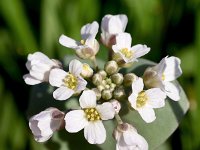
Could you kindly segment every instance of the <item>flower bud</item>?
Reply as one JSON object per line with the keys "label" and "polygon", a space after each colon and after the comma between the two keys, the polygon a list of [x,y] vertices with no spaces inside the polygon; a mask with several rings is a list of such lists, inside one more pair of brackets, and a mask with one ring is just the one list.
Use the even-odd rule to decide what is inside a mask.
{"label": "flower bud", "polygon": [[135,81],[138,77],[133,73],[129,73],[125,75],[124,78],[124,85],[127,86],[131,86],[133,81]]}
{"label": "flower bud", "polygon": [[123,87],[121,86],[116,88],[115,89],[113,93],[114,98],[118,100],[122,100],[125,96],[125,91]]}
{"label": "flower bud", "polygon": [[113,61],[109,61],[105,64],[104,68],[106,72],[110,75],[115,74],[113,73],[117,73],[118,69],[118,66],[116,62],[112,60]]}
{"label": "flower bud", "polygon": [[97,73],[99,74],[103,77],[101,78],[104,79],[107,77],[107,73],[103,70],[101,70]]}
{"label": "flower bud", "polygon": [[93,74],[93,70],[92,69],[88,64],[84,63],[83,66],[82,73],[81,71],[81,76],[84,78],[88,78],[92,76]]}
{"label": "flower bud", "polygon": [[96,88],[91,89],[95,92],[97,100],[99,100],[101,97],[101,92]]}
{"label": "flower bud", "polygon": [[113,107],[115,110],[116,114],[118,114],[121,108],[121,106],[120,102],[114,99],[109,102],[113,105]]}
{"label": "flower bud", "polygon": [[147,68],[144,73],[143,75],[143,79],[144,83],[147,88],[159,87],[160,81],[160,79],[157,73],[156,74],[156,70],[155,72],[152,68]]}
{"label": "flower bud", "polygon": [[110,91],[113,92],[116,86],[116,84],[112,83],[110,85]]}
{"label": "flower bud", "polygon": [[106,88],[102,85],[98,85],[97,88],[100,92],[101,91],[105,89]]}
{"label": "flower bud", "polygon": [[97,86],[101,84],[102,80],[102,78],[100,74],[97,73],[93,75],[92,80],[93,84]]}
{"label": "flower bud", "polygon": [[123,75],[121,73],[117,73],[115,74],[114,74],[111,76],[112,82],[118,85],[122,84],[123,80]]}
{"label": "flower bud", "polygon": [[112,98],[112,92],[110,90],[106,89],[102,91],[102,97],[104,100],[108,100]]}

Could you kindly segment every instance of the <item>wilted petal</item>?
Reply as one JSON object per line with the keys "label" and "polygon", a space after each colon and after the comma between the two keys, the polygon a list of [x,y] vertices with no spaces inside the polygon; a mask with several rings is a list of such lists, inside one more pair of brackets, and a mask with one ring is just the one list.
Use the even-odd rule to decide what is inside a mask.
{"label": "wilted petal", "polygon": [[155,113],[153,109],[154,108],[145,107],[143,108],[138,109],[138,111],[140,115],[145,122],[149,123],[153,122],[156,118]]}
{"label": "wilted petal", "polygon": [[96,105],[98,106],[96,108],[99,113],[102,120],[106,120],[113,119],[115,114],[115,111],[112,104],[108,102],[106,102],[100,105]]}
{"label": "wilted petal", "polygon": [[77,132],[81,130],[86,126],[88,125],[88,121],[85,116],[85,114],[83,110],[75,110],[68,112],[65,117],[65,128],[68,132],[73,133]]}
{"label": "wilted petal", "polygon": [[89,122],[89,123],[84,129],[84,135],[87,141],[91,144],[100,144],[104,143],[104,142],[106,138],[106,131],[102,122],[103,121],[97,121],[93,122]]}
{"label": "wilted petal", "polygon": [[74,90],[72,90],[66,87],[62,86],[60,87],[53,92],[53,97],[57,100],[65,100],[69,98],[74,94]]}
{"label": "wilted petal", "polygon": [[90,90],[87,90],[83,91],[83,92],[79,99],[80,106],[83,108],[95,108],[96,106],[96,95],[94,91]]}
{"label": "wilted petal", "polygon": [[49,77],[49,83],[53,86],[59,87],[63,85],[63,80],[66,76],[67,74],[68,73],[61,69],[56,69],[58,68],[51,70]]}
{"label": "wilted petal", "polygon": [[171,99],[175,101],[181,100],[180,99],[180,91],[179,87],[174,84],[170,82],[164,82],[165,90],[166,95]]}

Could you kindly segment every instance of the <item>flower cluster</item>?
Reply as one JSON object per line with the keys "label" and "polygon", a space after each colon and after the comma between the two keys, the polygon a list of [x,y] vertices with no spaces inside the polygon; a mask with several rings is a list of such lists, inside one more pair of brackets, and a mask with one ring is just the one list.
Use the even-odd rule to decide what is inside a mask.
{"label": "flower cluster", "polygon": [[[82,59],[87,59],[93,63],[93,68],[88,64],[80,62],[78,59],[71,60],[68,71],[64,70],[61,63],[57,60],[51,59],[39,51],[33,54],[29,54],[26,66],[30,73],[23,76],[24,80],[26,84],[33,85],[45,82],[56,88],[52,95],[54,99],[62,101],[67,100],[73,95],[78,97],[80,107],[61,111],[56,108],[49,108],[30,118],[29,124],[36,141],[41,142],[45,142],[52,136],[54,132],[64,127],[70,133],[74,133],[84,129],[84,138],[91,144],[101,144],[105,142],[106,138],[106,130],[103,124],[104,121],[114,119],[119,123],[113,131],[113,135],[116,142],[116,150],[133,150],[137,149],[144,150],[148,150],[148,142],[137,131],[131,124],[122,121],[120,114],[121,107],[124,109],[130,109],[130,111],[137,111],[143,120],[147,123],[151,123],[156,119],[156,115],[154,109],[165,107],[165,100],[168,96],[171,100],[178,101],[180,98],[180,92],[179,88],[173,81],[177,79],[182,73],[180,66],[180,59],[173,56],[164,58],[156,65],[148,68],[144,71],[143,76],[140,77],[133,73],[122,73],[121,69],[125,67],[130,67],[133,63],[137,63],[138,59],[149,52],[150,48],[145,45],[139,44],[131,46],[132,41],[131,34],[124,32],[128,21],[127,16],[123,15],[107,15],[103,17],[101,24],[101,43],[105,45],[108,49],[110,59],[105,63],[104,68],[99,68],[96,61],[96,54],[98,53],[100,45],[96,38],[99,28],[99,24],[95,21],[85,25],[81,29],[81,40],[77,41],[65,35],[61,35],[59,39],[60,44],[68,48],[74,49],[77,56]],[[130,103],[130,106],[120,104],[125,102]],[[122,106],[129,107],[124,108]]]}

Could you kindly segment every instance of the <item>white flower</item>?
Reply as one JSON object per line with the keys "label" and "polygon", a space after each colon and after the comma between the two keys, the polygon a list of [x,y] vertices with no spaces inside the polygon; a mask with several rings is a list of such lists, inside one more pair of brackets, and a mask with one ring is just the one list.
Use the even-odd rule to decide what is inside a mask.
{"label": "white flower", "polygon": [[96,102],[96,96],[94,91],[90,90],[85,90],[82,94],[79,99],[79,102],[82,109],[80,110],[74,110],[67,113],[65,117],[65,127],[67,131],[71,133],[75,133],[83,129],[84,127],[84,136],[89,143],[92,144],[101,144],[105,141],[106,137],[106,131],[102,122],[102,120],[108,120],[113,118],[115,113],[115,111],[111,103],[107,102],[106,102],[101,105],[97,105]]}
{"label": "white flower", "polygon": [[49,78],[49,73],[52,68],[60,68],[60,66],[61,66],[59,62],[54,60],[49,59],[47,56],[40,52],[36,52],[32,54],[29,54],[28,56],[28,60],[26,64],[27,69],[29,70],[29,74],[24,75],[23,78],[26,83],[26,84],[33,85],[38,84],[42,82],[48,82]]}
{"label": "white flower", "polygon": [[147,68],[143,75],[144,77],[144,82],[147,87],[157,87],[162,89],[166,94],[171,99],[176,101],[180,99],[180,91],[179,87],[175,84],[170,81],[172,81],[176,80],[182,73],[182,71],[180,65],[181,62],[179,58],[175,57],[171,56],[173,57],[166,57],[161,60],[160,63],[153,67]]}
{"label": "white flower", "polygon": [[126,15],[120,14],[122,15],[105,15],[102,20],[101,25],[101,32],[102,30],[101,36],[101,40],[103,44],[109,47],[110,47],[115,44],[115,36],[120,33],[124,32],[128,21],[128,19]]}
{"label": "white flower", "polygon": [[109,102],[112,104],[112,105],[114,109],[116,114],[118,114],[121,109],[121,105],[119,101],[114,99]]}
{"label": "white flower", "polygon": [[86,88],[86,85],[87,83],[80,75],[82,71],[82,63],[79,61],[75,59],[76,60],[72,60],[69,64],[69,72],[65,72],[64,70],[60,69],[54,69],[50,72],[49,79],[49,83],[53,86],[60,87],[53,92],[53,97],[57,100],[65,100],[69,98],[76,92],[80,92]]}
{"label": "white flower", "polygon": [[44,111],[40,112],[39,114],[35,115],[29,119],[29,126],[32,131],[33,134],[36,141],[39,142],[44,142],[48,140],[53,134],[53,133],[61,128],[64,122],[64,113],[55,108],[49,108]]}
{"label": "white flower", "polygon": [[92,76],[93,75],[93,71],[91,67],[86,63],[83,63],[82,66],[83,70],[82,68],[81,76],[84,78],[88,78]]}
{"label": "white flower", "polygon": [[137,57],[138,58],[146,54],[150,51],[150,48],[149,48],[145,45],[138,44],[134,46],[131,47],[132,39],[129,33],[121,33],[116,36],[116,44],[112,46],[112,48],[115,53],[119,53],[123,59],[126,63],[137,61]]}
{"label": "white flower", "polygon": [[97,40],[95,38],[98,31],[99,26],[97,22],[95,21],[90,24],[88,24],[84,25],[81,29],[81,33],[82,39],[81,41],[77,41],[71,38],[64,35],[61,35],[59,39],[59,43],[64,46],[70,48],[74,49],[75,50],[77,55],[81,58],[86,59],[91,59],[96,55],[99,50],[99,44]]}
{"label": "white flower", "polygon": [[139,134],[138,134],[136,129],[131,125],[127,123],[122,123],[124,124],[119,124],[115,130],[114,129],[113,135],[115,139],[117,142],[116,146],[116,150],[148,150],[148,144],[146,140]]}
{"label": "white flower", "polygon": [[165,103],[166,94],[159,88],[155,88],[149,89],[145,91],[142,89],[144,88],[143,79],[141,78],[137,78],[139,79],[132,83],[132,93],[128,98],[129,102],[130,102],[132,107],[136,110],[137,110],[140,115],[144,121],[148,123],[153,122],[156,118],[155,113],[153,108],[159,108],[164,107]]}

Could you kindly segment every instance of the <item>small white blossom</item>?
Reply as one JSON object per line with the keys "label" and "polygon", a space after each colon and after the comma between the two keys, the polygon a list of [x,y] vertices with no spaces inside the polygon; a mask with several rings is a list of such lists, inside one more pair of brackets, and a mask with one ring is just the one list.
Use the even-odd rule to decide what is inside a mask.
{"label": "small white blossom", "polygon": [[148,150],[148,144],[146,140],[139,134],[138,134],[136,129],[131,125],[127,123],[122,123],[124,124],[119,124],[115,130],[114,129],[113,135],[115,139],[117,142],[116,146],[116,150]]}
{"label": "small white blossom", "polygon": [[112,105],[114,109],[116,114],[118,114],[121,109],[121,105],[119,101],[114,99],[109,102],[112,104]]}
{"label": "small white blossom", "polygon": [[61,128],[64,122],[64,113],[55,108],[49,108],[44,111],[40,112],[39,114],[35,115],[29,119],[29,126],[33,134],[36,141],[39,142],[44,142],[48,140],[48,139],[52,137],[53,133]]}
{"label": "small white blossom", "polygon": [[136,59],[146,54],[150,51],[150,48],[145,45],[138,44],[134,46],[131,47],[132,39],[130,34],[128,33],[121,33],[116,36],[116,44],[112,46],[112,48],[115,53],[119,53],[123,60],[127,63],[133,62],[135,61],[139,61]]}
{"label": "small white blossom", "polygon": [[47,56],[40,52],[36,52],[32,54],[29,54],[28,56],[28,60],[26,64],[26,68],[29,70],[29,74],[24,75],[23,78],[26,83],[26,84],[33,85],[38,84],[42,82],[48,82],[49,80],[49,73],[52,68],[60,68],[61,65],[60,62],[56,61],[52,59],[49,59]]}
{"label": "small white blossom", "polygon": [[179,87],[175,84],[170,81],[172,81],[176,80],[182,73],[182,71],[180,65],[181,62],[179,58],[175,57],[171,56],[173,57],[166,57],[161,60],[160,63],[153,67],[147,68],[145,72],[144,73],[144,82],[147,87],[156,87],[160,88],[165,92],[168,97],[175,101],[179,100],[180,98],[180,91]]}
{"label": "small white blossom", "polygon": [[128,20],[127,16],[123,14],[119,15],[105,15],[102,20],[101,25],[101,31],[102,31],[101,35],[101,39],[102,43],[108,47],[110,47],[115,44],[115,36],[120,33],[124,32],[127,24]]}
{"label": "small white blossom", "polygon": [[103,144],[106,138],[106,131],[102,122],[102,120],[108,120],[113,118],[115,113],[115,111],[111,103],[107,102],[103,103],[104,104],[98,105],[96,103],[96,96],[94,91],[90,90],[85,90],[82,94],[79,99],[79,102],[82,109],[80,110],[74,110],[67,113],[65,117],[65,127],[67,131],[71,133],[75,133],[83,129],[84,129],[84,136],[89,143],[92,144]]}
{"label": "small white blossom", "polygon": [[82,68],[81,76],[84,78],[88,78],[92,76],[93,74],[93,70],[87,63],[83,63],[82,66],[83,70]]}
{"label": "small white blossom", "polygon": [[72,60],[69,64],[69,72],[65,72],[64,70],[60,69],[53,69],[50,73],[49,78],[49,82],[52,86],[59,87],[53,93],[53,97],[57,100],[65,100],[69,98],[76,92],[80,92],[86,88],[87,83],[80,75],[82,71],[82,63],[79,61],[75,59],[76,60]]}
{"label": "small white blossom", "polygon": [[82,39],[81,41],[77,41],[71,38],[64,35],[61,35],[59,39],[59,43],[64,46],[70,48],[74,49],[79,57],[83,59],[93,59],[95,55],[96,55],[99,50],[99,44],[97,40],[95,38],[98,31],[99,26],[97,22],[95,21],[90,24],[88,24],[84,25],[81,29],[81,33]]}
{"label": "small white blossom", "polygon": [[141,78],[137,78],[139,79],[132,83],[132,93],[128,98],[129,101],[132,107],[136,110],[137,110],[140,115],[144,121],[148,123],[153,122],[156,118],[155,113],[153,108],[159,108],[164,107],[165,103],[166,94],[159,88],[155,88],[149,89],[145,91],[142,89],[144,88],[143,79]]}

